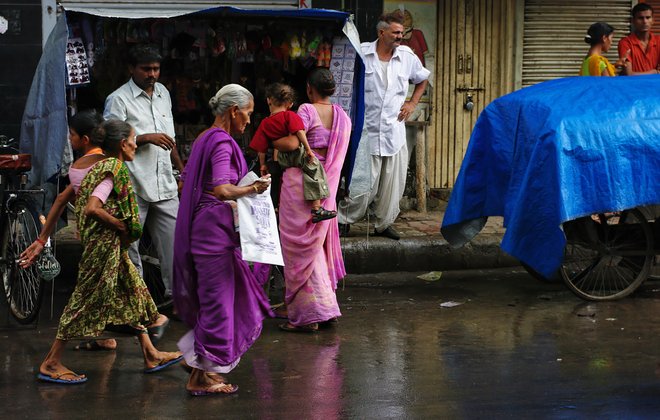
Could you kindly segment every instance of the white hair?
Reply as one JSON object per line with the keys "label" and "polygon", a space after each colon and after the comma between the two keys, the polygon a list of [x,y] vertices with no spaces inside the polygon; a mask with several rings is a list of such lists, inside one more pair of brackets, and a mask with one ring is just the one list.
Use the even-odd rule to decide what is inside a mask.
{"label": "white hair", "polygon": [[384,30],[389,28],[390,24],[383,20],[382,20],[378,22],[376,27],[377,31]]}
{"label": "white hair", "polygon": [[253,99],[253,95],[248,90],[242,86],[237,84],[229,84],[222,87],[209,101],[209,105],[212,111],[213,115],[220,115],[225,113],[230,108],[235,105],[242,109],[248,106]]}

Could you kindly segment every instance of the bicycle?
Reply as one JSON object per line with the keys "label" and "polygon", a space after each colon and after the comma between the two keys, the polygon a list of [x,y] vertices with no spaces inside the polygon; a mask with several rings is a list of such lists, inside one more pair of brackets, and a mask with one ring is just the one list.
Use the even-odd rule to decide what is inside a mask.
{"label": "bicycle", "polygon": [[0,273],[5,296],[9,310],[14,319],[21,324],[28,324],[35,320],[39,312],[43,290],[43,281],[38,272],[36,264],[24,269],[18,266],[20,253],[28,247],[38,236],[39,231],[35,216],[30,206],[31,196],[37,194],[44,195],[44,191],[40,189],[30,189],[26,188],[28,180],[26,172],[31,169],[31,156],[27,154],[19,154],[17,149],[12,146],[13,139],[0,134]]}

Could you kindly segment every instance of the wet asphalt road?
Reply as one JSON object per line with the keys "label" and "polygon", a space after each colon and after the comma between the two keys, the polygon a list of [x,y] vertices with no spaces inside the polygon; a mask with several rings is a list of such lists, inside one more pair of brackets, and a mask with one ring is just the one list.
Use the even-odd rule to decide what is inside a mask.
{"label": "wet asphalt road", "polygon": [[[116,352],[81,352],[66,350],[64,364],[89,376],[88,384],[65,386],[38,383],[34,377],[55,333],[56,321],[50,321],[45,309],[38,329],[11,328],[0,331],[1,362],[0,403],[5,419],[136,418],[374,419],[481,418],[660,418],[660,349],[659,345],[660,283],[649,282],[633,297],[610,303],[587,303],[573,296],[563,285],[537,282],[520,269],[505,270],[446,272],[439,281],[427,282],[414,278],[419,272],[354,277],[361,287],[347,286],[338,292],[344,316],[337,327],[314,334],[295,334],[278,331],[279,320],[266,320],[262,336],[228,377],[241,388],[235,396],[190,398],[185,391],[186,374],[179,366],[154,375],[143,375],[139,348],[134,338],[121,337]],[[158,348],[172,351],[186,327],[174,321]],[[444,302],[457,302],[461,305],[443,309]]]}

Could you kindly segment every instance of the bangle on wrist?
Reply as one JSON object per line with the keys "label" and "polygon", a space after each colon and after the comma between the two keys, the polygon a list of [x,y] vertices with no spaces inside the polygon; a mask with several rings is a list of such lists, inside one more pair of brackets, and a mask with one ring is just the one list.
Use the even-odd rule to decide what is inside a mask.
{"label": "bangle on wrist", "polygon": [[37,242],[43,246],[44,246],[46,245],[46,241],[43,240],[37,237],[35,240],[35,242]]}
{"label": "bangle on wrist", "polygon": [[259,194],[258,193],[258,189],[256,185],[252,185],[253,189],[254,187],[255,193]]}

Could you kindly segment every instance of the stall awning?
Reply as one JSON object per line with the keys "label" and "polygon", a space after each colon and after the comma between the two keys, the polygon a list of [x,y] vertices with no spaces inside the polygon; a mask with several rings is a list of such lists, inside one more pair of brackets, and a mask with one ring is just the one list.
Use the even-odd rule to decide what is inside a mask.
{"label": "stall awning", "polygon": [[245,9],[298,10],[298,0],[231,0],[227,1],[217,0],[62,0],[58,2],[68,11],[82,12],[95,15],[124,18],[162,18],[173,17],[191,13],[206,9],[227,6]]}
{"label": "stall awning", "polygon": [[[359,56],[361,56],[359,35],[348,13],[322,9],[297,9],[297,1],[271,0],[232,1],[204,0],[93,0],[61,0],[65,13],[58,20],[46,44],[31,87],[22,122],[20,148],[21,152],[34,154],[33,167],[30,178],[35,185],[40,185],[58,171],[67,135],[66,115],[65,56],[67,37],[66,12],[82,12],[98,16],[131,18],[135,19],[179,16],[194,13],[198,15],[216,15],[244,17],[286,18],[332,20],[343,23],[342,31],[350,41]],[[356,62],[355,93],[355,106],[351,142],[347,155],[344,172],[347,176],[346,183],[348,188],[363,125],[364,107],[364,66],[359,58]],[[241,4],[246,8],[223,6],[230,3],[234,5]],[[284,7],[285,3],[291,5],[295,3],[296,7]],[[262,9],[246,7],[261,5]]]}

